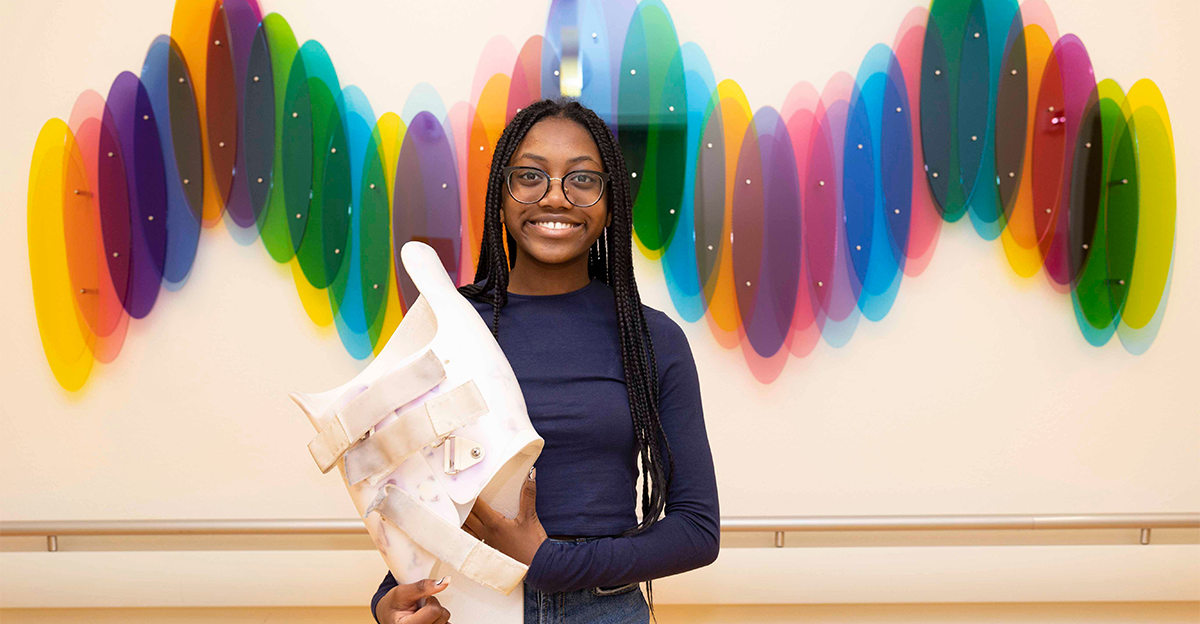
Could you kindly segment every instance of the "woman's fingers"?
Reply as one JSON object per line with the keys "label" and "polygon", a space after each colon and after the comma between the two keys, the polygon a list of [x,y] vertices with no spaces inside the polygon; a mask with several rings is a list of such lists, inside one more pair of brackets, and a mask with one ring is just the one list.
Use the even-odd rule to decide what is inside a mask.
{"label": "woman's fingers", "polygon": [[424,607],[413,614],[400,619],[398,624],[448,624],[451,613],[440,604],[435,597],[429,597]]}
{"label": "woman's fingers", "polygon": [[425,579],[413,583],[399,584],[393,590],[392,604],[395,608],[403,610],[414,610],[420,600],[442,591],[448,587],[450,578],[448,575],[439,580]]}
{"label": "woman's fingers", "polygon": [[473,510],[465,520],[462,528],[477,539],[483,539],[483,524]]}
{"label": "woman's fingers", "polygon": [[481,523],[487,526],[495,526],[501,520],[505,518],[488,505],[482,498],[477,498],[472,510],[471,515],[475,515]]}
{"label": "woman's fingers", "polygon": [[526,519],[533,519],[537,517],[536,506],[536,481],[531,478],[526,480],[522,488],[519,509],[519,514]]}

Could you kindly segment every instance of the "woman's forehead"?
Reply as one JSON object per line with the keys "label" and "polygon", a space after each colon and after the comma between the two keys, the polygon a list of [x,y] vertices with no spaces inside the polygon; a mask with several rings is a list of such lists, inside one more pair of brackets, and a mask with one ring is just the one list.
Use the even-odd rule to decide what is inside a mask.
{"label": "woman's forehead", "polygon": [[588,130],[572,120],[561,118],[547,118],[539,121],[533,125],[522,140],[514,154],[514,162],[519,159],[537,162],[548,165],[560,164],[569,165],[581,162],[594,162],[597,166],[602,164],[601,157],[595,142]]}

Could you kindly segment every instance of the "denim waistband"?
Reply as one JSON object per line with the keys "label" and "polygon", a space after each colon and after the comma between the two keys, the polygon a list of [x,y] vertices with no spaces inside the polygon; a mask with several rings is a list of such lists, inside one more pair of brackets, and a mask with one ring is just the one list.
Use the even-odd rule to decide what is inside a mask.
{"label": "denim waistband", "polygon": [[602,539],[606,536],[597,536],[595,537],[581,537],[565,539],[561,539],[550,537],[545,538],[549,541],[557,543],[582,543]]}

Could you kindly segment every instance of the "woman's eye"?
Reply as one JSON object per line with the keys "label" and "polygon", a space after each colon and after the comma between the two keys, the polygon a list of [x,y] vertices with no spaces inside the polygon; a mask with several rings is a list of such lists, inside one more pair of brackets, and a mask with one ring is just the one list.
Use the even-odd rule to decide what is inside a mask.
{"label": "woman's eye", "polygon": [[599,179],[598,176],[586,173],[576,173],[571,176],[570,180],[572,184],[581,187],[585,187],[593,185],[597,183]]}
{"label": "woman's eye", "polygon": [[536,172],[526,171],[518,174],[518,178],[521,182],[530,183],[536,183],[542,181],[542,175]]}

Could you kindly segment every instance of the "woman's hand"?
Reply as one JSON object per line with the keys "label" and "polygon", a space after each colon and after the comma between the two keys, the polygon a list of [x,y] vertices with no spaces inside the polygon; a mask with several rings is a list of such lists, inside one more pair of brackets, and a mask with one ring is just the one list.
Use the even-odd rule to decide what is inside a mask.
{"label": "woman's hand", "polygon": [[433,595],[442,591],[449,585],[449,577],[445,577],[436,583],[431,579],[425,579],[411,584],[400,584],[390,590],[381,598],[376,607],[376,619],[382,624],[449,624],[450,612],[442,606]]}
{"label": "woman's hand", "polygon": [[478,499],[463,526],[464,530],[510,557],[526,565],[530,564],[535,554],[547,535],[538,518],[536,510],[536,472],[531,470],[530,475],[522,489],[518,513],[514,519],[510,519],[493,509],[481,499]]}

